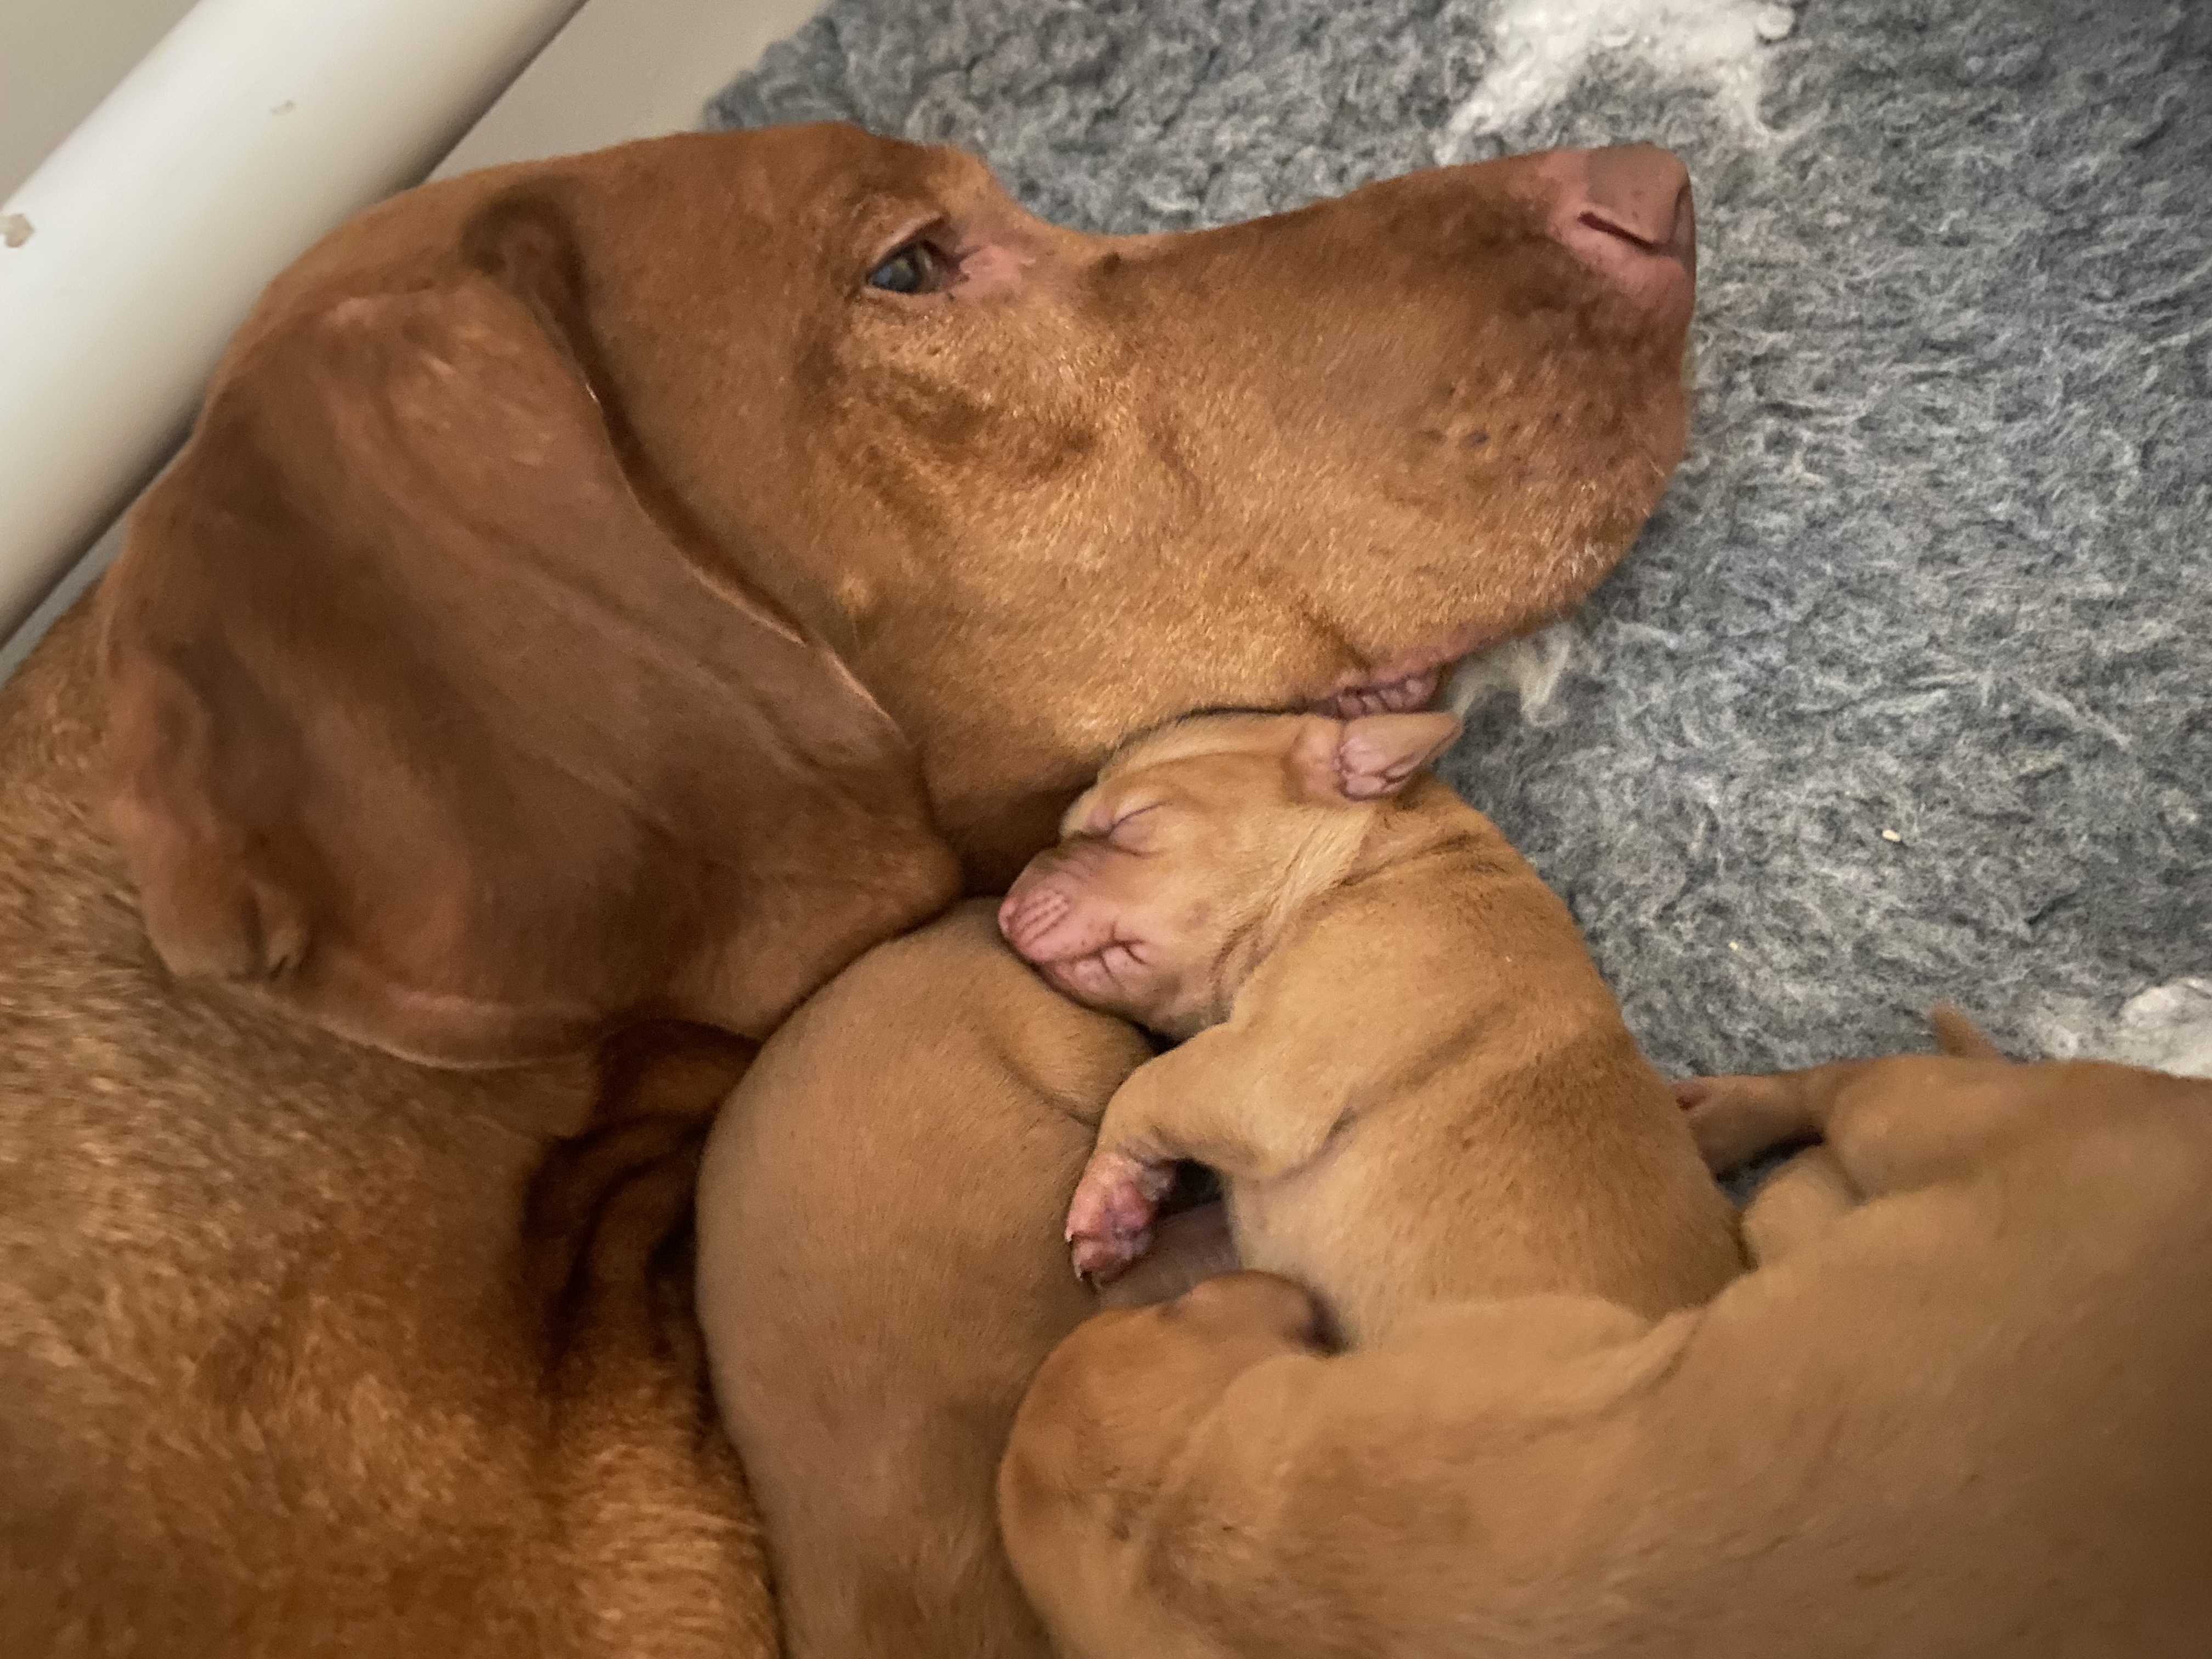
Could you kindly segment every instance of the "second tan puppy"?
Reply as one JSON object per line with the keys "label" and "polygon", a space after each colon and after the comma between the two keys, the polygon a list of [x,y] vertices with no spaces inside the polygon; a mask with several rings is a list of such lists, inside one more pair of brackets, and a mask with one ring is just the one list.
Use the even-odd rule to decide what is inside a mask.
{"label": "second tan puppy", "polygon": [[1002,1515],[1012,1557],[1067,1659],[1340,1659],[1383,1653],[1401,1659],[2203,1659],[2212,1637],[2212,1084],[2091,1062],[2017,1066],[1987,1058],[1909,1056],[1687,1087],[1700,1141],[1723,1166],[1781,1139],[1824,1131],[1827,1143],[1787,1165],[1753,1201],[1745,1228],[1766,1259],[1704,1307],[1651,1322],[1589,1298],[1538,1297],[1437,1309],[1374,1349],[1331,1357],[1313,1340],[1308,1298],[1264,1274],[1218,1279],[1166,1308],[1091,1320],[1050,1358],[1022,1408],[1001,1476]]}
{"label": "second tan puppy", "polygon": [[1488,821],[1419,769],[1459,729],[1452,715],[1425,712],[1358,717],[1224,715],[1183,720],[1120,753],[1064,818],[1062,843],[1029,865],[1000,911],[1006,937],[1061,990],[1188,1041],[1139,1069],[1114,1097],[1067,1222],[1078,1270],[1112,1274],[1145,1250],[1152,1208],[1176,1158],[1194,1158],[1224,1174],[1241,1258],[1316,1289],[1346,1340],[1363,1343],[1436,1301],[1571,1290],[1654,1315],[1705,1300],[1741,1267],[1732,1209],[1711,1181],[1668,1087],[1637,1048],[1565,907]]}
{"label": "second tan puppy", "polygon": [[[768,1044],[717,1120],[699,1179],[697,1301],[720,1407],[765,1522],[787,1659],[1048,1659],[1051,1649],[1007,1568],[996,1531],[994,1471],[1019,1398],[1046,1353],[1102,1302],[1070,1277],[1054,1234],[1110,1094],[1151,1051],[1126,1023],[1080,1008],[1040,985],[997,937],[989,905],[969,904],[910,936],[878,946],[801,1007]],[[1175,1218],[1176,1240],[1107,1298],[1127,1306],[1178,1292],[1206,1273],[1235,1266],[1216,1206]]]}

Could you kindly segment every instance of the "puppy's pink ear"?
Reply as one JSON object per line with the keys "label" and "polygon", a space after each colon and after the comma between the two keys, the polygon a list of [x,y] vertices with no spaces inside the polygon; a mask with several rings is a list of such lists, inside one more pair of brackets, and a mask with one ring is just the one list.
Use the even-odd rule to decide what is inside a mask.
{"label": "puppy's pink ear", "polygon": [[1462,726],[1458,718],[1444,710],[1372,714],[1316,727],[1300,742],[1292,757],[1292,767],[1308,796],[1323,803],[1371,800],[1398,793],[1431,760],[1455,739]]}

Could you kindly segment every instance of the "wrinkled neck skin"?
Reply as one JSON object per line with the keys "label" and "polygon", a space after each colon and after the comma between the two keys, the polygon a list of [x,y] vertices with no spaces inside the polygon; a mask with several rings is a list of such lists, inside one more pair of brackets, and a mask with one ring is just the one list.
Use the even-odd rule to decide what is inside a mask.
{"label": "wrinkled neck skin", "polygon": [[1333,812],[1282,867],[1273,891],[1255,923],[1235,935],[1204,981],[1204,994],[1180,1008],[1166,1006],[1133,1011],[1132,1017],[1148,1028],[1180,1042],[1231,1019],[1237,1000],[1263,963],[1289,944],[1302,921],[1330,897],[1456,837],[1450,809],[1460,805],[1448,787],[1432,778],[1424,778],[1401,797]]}

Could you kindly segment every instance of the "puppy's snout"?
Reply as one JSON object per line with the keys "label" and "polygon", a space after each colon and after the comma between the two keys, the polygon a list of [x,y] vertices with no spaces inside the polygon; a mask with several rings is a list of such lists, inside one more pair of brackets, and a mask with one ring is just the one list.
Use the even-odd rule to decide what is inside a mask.
{"label": "puppy's snout", "polygon": [[1109,921],[1091,890],[1110,849],[1096,837],[1078,837],[1036,855],[1018,877],[1002,903],[998,915],[1001,934],[1018,954],[1038,965],[1098,950],[1111,934]]}
{"label": "puppy's snout", "polygon": [[997,917],[1002,935],[1018,953],[1032,959],[1037,955],[1040,941],[1064,919],[1073,902],[1064,884],[1046,882],[1032,866],[1006,896]]}
{"label": "puppy's snout", "polygon": [[1551,151],[1537,158],[1537,170],[1557,191],[1549,221],[1554,236],[1637,297],[1658,303],[1677,295],[1686,298],[1696,269],[1695,214],[1688,170],[1675,155],[1654,144],[1638,143],[1592,149]]}

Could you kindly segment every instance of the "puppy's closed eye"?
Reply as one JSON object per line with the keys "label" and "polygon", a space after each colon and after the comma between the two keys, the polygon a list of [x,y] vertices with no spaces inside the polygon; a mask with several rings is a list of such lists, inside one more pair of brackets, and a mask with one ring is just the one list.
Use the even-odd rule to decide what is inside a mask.
{"label": "puppy's closed eye", "polygon": [[1124,850],[1138,850],[1155,827],[1164,801],[1139,798],[1127,800],[1102,802],[1086,818],[1079,833],[1101,838]]}

